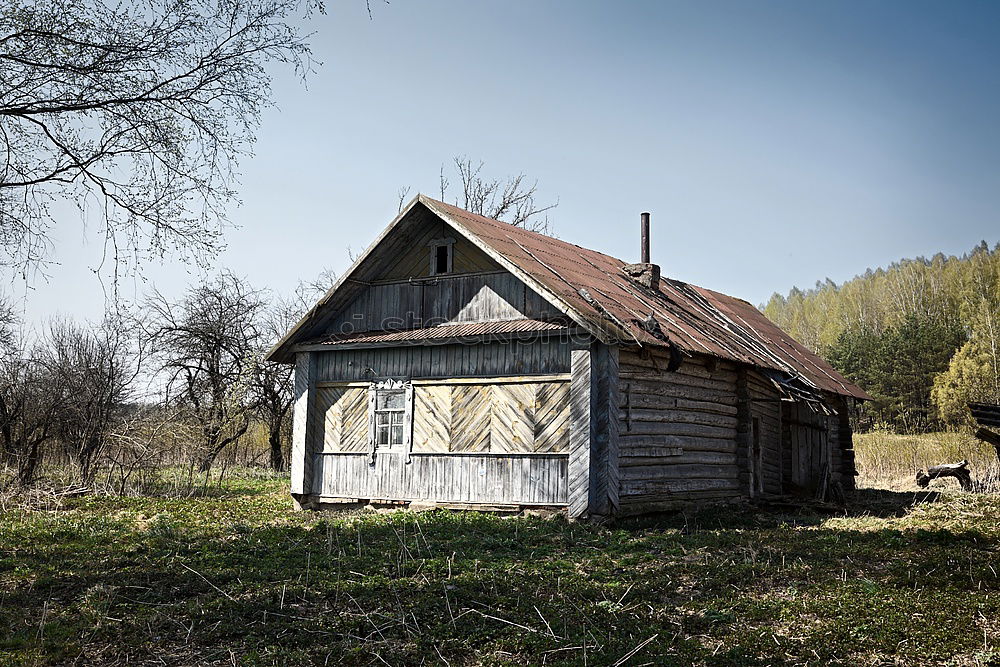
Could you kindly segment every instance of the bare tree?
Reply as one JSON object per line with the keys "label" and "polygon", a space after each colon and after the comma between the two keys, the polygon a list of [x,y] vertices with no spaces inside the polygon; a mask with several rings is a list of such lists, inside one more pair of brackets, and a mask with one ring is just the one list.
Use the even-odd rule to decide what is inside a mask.
{"label": "bare tree", "polygon": [[[280,307],[293,311],[297,311],[300,316],[305,312],[333,286],[337,279],[337,274],[333,269],[326,267],[312,280],[300,280],[295,289],[293,302],[284,304]],[[348,246],[347,250],[350,260],[354,261],[356,257]]]}
{"label": "bare tree", "polygon": [[37,354],[38,362],[44,368],[49,389],[61,397],[60,406],[52,418],[53,434],[78,467],[82,483],[88,486],[93,483],[97,463],[112,442],[113,434],[124,417],[131,394],[131,387],[139,372],[141,357],[133,346],[131,337],[120,319],[108,317],[97,326],[82,326],[67,320],[53,320]]}
{"label": "bare tree", "polygon": [[[456,200],[456,204],[472,212],[534,231],[547,231],[549,223],[546,213],[555,208],[558,204],[541,205],[536,201],[537,181],[532,182],[522,173],[501,179],[486,177],[483,173],[484,162],[475,163],[468,157],[460,156],[453,159],[454,166],[459,179],[461,190]],[[440,195],[443,200],[449,197],[450,183],[442,166],[440,174]]]}
{"label": "bare tree", "polygon": [[200,427],[200,469],[206,472],[222,450],[245,434],[255,413],[253,386],[258,363],[261,338],[258,321],[265,305],[262,295],[233,273],[223,272],[217,277],[194,286],[175,304],[156,292],[148,301],[148,336],[160,359],[160,371],[164,376],[167,402],[177,404]]}
{"label": "bare tree", "polygon": [[9,483],[25,487],[34,481],[48,447],[52,440],[54,419],[61,401],[61,395],[47,380],[44,367],[32,358],[34,351],[28,349],[23,332],[18,330],[17,323],[10,308],[3,308],[4,320],[0,325],[0,407],[0,460],[15,471]]}
{"label": "bare tree", "polygon": [[12,306],[0,294],[0,354],[6,354],[14,348],[16,339],[18,319]]}
{"label": "bare tree", "polygon": [[294,369],[293,365],[268,362],[264,357],[272,344],[281,338],[295,323],[303,311],[296,303],[282,300],[278,300],[262,314],[261,324],[262,344],[253,383],[254,402],[258,417],[267,428],[271,467],[278,471],[285,470],[287,461],[284,452],[284,444],[290,434],[290,410],[293,400],[292,378]]}
{"label": "bare tree", "polygon": [[183,258],[209,258],[220,246],[226,205],[234,199],[237,162],[250,153],[262,109],[272,104],[267,63],[287,63],[303,76],[311,69],[309,45],[294,23],[314,10],[323,11],[322,0],[156,0],[131,3],[108,0],[6,0],[0,11],[0,264],[35,268],[52,254],[50,233],[58,218],[53,208],[61,200],[86,209],[94,205],[101,216],[106,256],[140,262],[145,256],[176,252]]}

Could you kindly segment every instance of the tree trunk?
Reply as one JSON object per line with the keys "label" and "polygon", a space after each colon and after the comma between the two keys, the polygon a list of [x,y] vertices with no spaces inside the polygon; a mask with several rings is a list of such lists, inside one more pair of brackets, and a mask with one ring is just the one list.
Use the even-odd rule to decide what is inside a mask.
{"label": "tree trunk", "polygon": [[19,486],[23,488],[29,486],[34,480],[36,472],[41,460],[40,451],[40,443],[34,442],[28,445],[26,455],[18,461],[17,480]]}
{"label": "tree trunk", "polygon": [[270,462],[271,468],[276,471],[285,471],[286,463],[283,454],[281,438],[281,425],[280,420],[276,426],[272,426],[269,430]]}

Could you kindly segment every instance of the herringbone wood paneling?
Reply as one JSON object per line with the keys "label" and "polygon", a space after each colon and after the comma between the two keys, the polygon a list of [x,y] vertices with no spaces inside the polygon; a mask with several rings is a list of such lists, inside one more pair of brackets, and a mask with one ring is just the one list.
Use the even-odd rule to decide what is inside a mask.
{"label": "herringbone wood paneling", "polygon": [[342,422],[340,447],[342,452],[362,452],[367,451],[369,442],[368,433],[368,390],[364,388],[353,387],[346,390],[341,399],[342,409]]}
{"label": "herringbone wood paneling", "polygon": [[321,438],[316,447],[317,451],[340,451],[342,417],[340,400],[346,390],[342,387],[321,387],[316,389],[316,395],[312,405],[312,422],[318,424],[323,424],[320,430]]}
{"label": "herringbone wood paneling", "polygon": [[313,411],[315,423],[322,424],[322,443],[321,451],[332,452],[362,452],[366,450],[368,438],[367,433],[368,420],[367,409],[367,389],[357,387],[321,387],[316,389],[316,397],[313,403]]}
{"label": "herringbone wood paneling", "polygon": [[[437,452],[544,453],[565,453],[569,448],[569,384],[565,382],[524,382],[472,385],[423,385],[414,387],[413,412],[413,453]],[[347,451],[363,451],[362,447]]]}
{"label": "herringbone wood paneling", "polygon": [[414,387],[413,424],[413,437],[412,452],[448,452],[451,438],[452,404],[452,387],[445,385],[432,385]]}
{"label": "herringbone wood paneling", "polygon": [[540,383],[533,385],[535,389],[535,424],[534,443],[531,451],[549,453],[561,453],[567,451],[569,439],[569,383]]}
{"label": "herringbone wood paneling", "polygon": [[529,452],[534,450],[535,410],[535,384],[499,384],[491,386],[490,453]]}
{"label": "herringbone wood paneling", "polygon": [[488,452],[490,444],[490,385],[457,385],[452,387],[452,401],[451,452]]}

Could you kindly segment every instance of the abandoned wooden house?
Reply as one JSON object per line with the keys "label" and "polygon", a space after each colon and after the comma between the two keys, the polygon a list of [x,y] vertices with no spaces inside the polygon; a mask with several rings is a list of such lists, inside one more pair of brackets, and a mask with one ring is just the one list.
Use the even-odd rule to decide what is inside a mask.
{"label": "abandoned wooden house", "polygon": [[571,517],[625,515],[673,507],[680,501],[792,494],[824,495],[853,489],[854,463],[848,408],[868,396],[744,301],[662,276],[648,256],[648,214],[642,214],[642,263],[633,264],[418,195],[318,303],[272,348],[270,360],[296,364],[291,493],[302,506],[354,501],[486,507],[553,507],[566,509]]}

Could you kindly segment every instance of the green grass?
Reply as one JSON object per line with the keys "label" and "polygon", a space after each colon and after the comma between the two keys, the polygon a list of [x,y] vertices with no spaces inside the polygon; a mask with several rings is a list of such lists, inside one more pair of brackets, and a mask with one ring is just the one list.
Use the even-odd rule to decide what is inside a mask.
{"label": "green grass", "polygon": [[958,493],[912,507],[913,494],[862,491],[863,504],[839,516],[726,507],[643,519],[608,528],[569,523],[562,519],[512,518],[476,513],[293,513],[281,481],[236,477],[208,498],[82,497],[52,511],[9,510],[0,519],[0,664],[212,664],[277,665],[316,664],[389,665],[614,664],[649,639],[625,664],[712,665],[839,664],[999,664],[1000,497]]}

